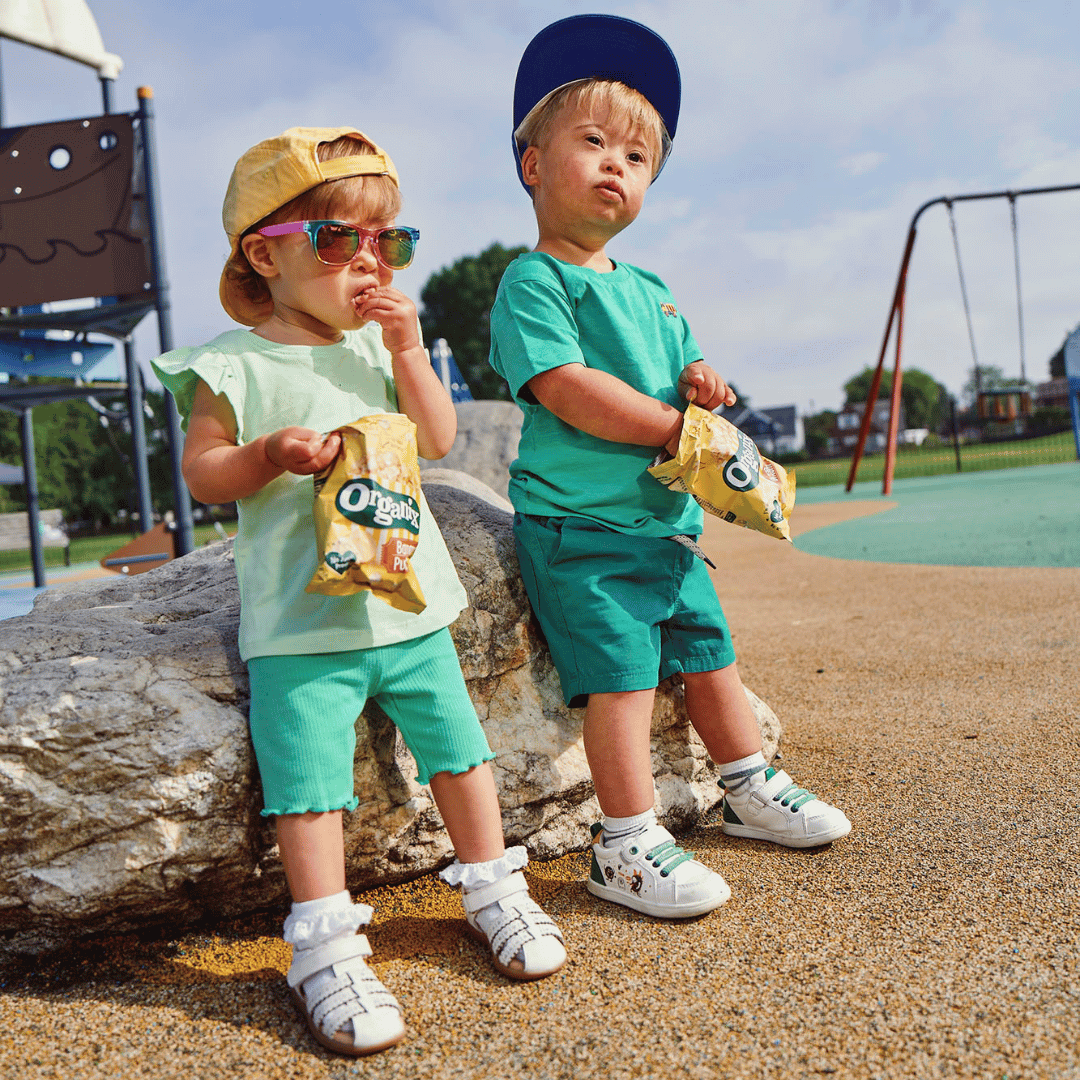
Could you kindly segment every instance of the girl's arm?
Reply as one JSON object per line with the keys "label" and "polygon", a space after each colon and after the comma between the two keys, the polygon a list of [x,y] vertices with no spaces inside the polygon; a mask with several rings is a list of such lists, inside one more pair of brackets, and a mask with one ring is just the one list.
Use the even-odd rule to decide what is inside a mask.
{"label": "girl's arm", "polygon": [[357,311],[363,318],[375,321],[383,328],[383,343],[391,354],[394,379],[399,409],[416,424],[418,453],[426,459],[443,458],[453,445],[457,429],[457,417],[451,398],[433,368],[419,338],[415,307],[405,295],[392,287],[386,286],[366,293],[357,300]]}
{"label": "girl's arm", "polygon": [[333,433],[324,439],[320,433],[298,427],[286,428],[237,446],[237,426],[232,407],[225,395],[215,395],[204,381],[198,380],[182,458],[182,471],[189,490],[196,500],[210,505],[231,502],[253,494],[287,471],[300,475],[309,475],[325,467],[337,454],[341,438]]}

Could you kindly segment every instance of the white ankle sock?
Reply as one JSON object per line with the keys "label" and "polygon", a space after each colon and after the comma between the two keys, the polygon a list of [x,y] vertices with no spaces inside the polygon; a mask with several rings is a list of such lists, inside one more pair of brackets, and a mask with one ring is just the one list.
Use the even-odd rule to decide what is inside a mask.
{"label": "white ankle sock", "polygon": [[603,841],[606,847],[615,845],[632,836],[640,834],[657,823],[655,808],[650,808],[643,813],[626,817],[614,817],[605,815],[603,819]]}
{"label": "white ankle sock", "polygon": [[732,762],[720,764],[719,768],[726,796],[738,798],[745,797],[764,780],[764,774],[768,765],[761,751]]}

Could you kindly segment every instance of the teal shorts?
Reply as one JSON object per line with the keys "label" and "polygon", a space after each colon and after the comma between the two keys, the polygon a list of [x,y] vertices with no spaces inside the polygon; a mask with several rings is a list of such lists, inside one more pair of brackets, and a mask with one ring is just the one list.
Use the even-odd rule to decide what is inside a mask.
{"label": "teal shorts", "polygon": [[523,581],[561,680],[565,702],[571,707],[584,706],[590,693],[613,693],[655,688],[659,681],[677,672],[704,672],[726,667],[736,661],[729,630],[705,564],[680,544],[669,539],[617,532],[582,517],[538,517],[517,513],[513,523]]}
{"label": "teal shorts", "polygon": [[494,757],[469,697],[450,632],[444,629],[425,636],[386,646],[333,653],[252,657],[248,662],[251,692],[250,729],[263,787],[264,816],[355,809],[353,766],[356,743],[355,724],[369,698],[375,701],[395,723],[418,765],[420,784],[439,772],[461,773]]}

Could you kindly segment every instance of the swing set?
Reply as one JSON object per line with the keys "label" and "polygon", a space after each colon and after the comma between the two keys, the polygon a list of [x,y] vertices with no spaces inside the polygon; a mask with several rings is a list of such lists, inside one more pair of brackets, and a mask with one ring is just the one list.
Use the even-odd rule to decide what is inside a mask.
{"label": "swing set", "polygon": [[[920,216],[933,205],[944,204],[948,212],[970,345],[974,366],[978,413],[983,420],[1014,420],[1031,412],[1031,398],[1027,383],[1016,200],[1020,197],[1080,190],[1080,184],[945,196],[929,200],[918,209],[912,218],[878,361],[871,383],[845,490],[850,492],[854,484],[871,425],[873,410],[870,404],[877,400],[886,355],[894,323],[896,327],[895,364],[893,377],[882,495],[891,494],[895,465],[902,385],[901,361],[906,283]],[[1015,271],[1020,361],[1020,383],[1016,386],[983,390],[953,207],[955,203],[1003,198],[1009,200]]]}

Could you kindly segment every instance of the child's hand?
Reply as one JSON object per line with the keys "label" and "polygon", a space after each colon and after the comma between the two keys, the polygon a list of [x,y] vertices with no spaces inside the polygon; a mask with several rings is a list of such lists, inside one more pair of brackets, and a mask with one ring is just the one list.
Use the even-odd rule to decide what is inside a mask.
{"label": "child's hand", "polygon": [[736,396],[719,375],[704,361],[697,361],[686,366],[680,375],[678,382],[678,393],[687,400],[710,412],[722,405],[732,405],[737,401]]}
{"label": "child's hand", "polygon": [[319,472],[329,464],[337,454],[341,443],[340,435],[335,432],[325,436],[312,430],[300,427],[287,427],[266,437],[264,452],[267,459],[273,466],[298,475],[309,475]]}
{"label": "child's hand", "polygon": [[415,305],[407,296],[390,286],[369,289],[355,297],[353,303],[358,316],[366,321],[374,321],[382,327],[383,345],[394,355],[420,346]]}

